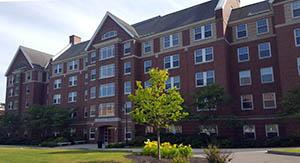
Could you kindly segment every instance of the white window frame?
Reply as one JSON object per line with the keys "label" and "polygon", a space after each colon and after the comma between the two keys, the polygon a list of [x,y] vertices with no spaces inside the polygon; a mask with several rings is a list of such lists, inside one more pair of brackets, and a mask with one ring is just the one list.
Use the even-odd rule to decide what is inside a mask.
{"label": "white window frame", "polygon": [[97,96],[97,91],[95,90],[97,90],[96,86],[92,87],[90,89],[90,99],[95,99]]}
{"label": "white window frame", "polygon": [[[57,94],[53,95],[53,104],[56,105],[61,104],[61,94]],[[56,101],[56,102],[55,103],[55,101]]]}
{"label": "white window frame", "polygon": [[115,64],[107,64],[109,65],[105,65],[100,67],[99,78],[102,79],[111,78],[115,76]]}
{"label": "white window frame", "polygon": [[[258,44],[258,47],[259,59],[271,58],[272,56],[271,43],[269,42],[266,42]],[[266,49],[261,49],[262,47],[261,46],[265,45],[263,44],[267,44],[269,49],[268,48],[270,55],[268,56],[262,57],[261,55],[261,51]]]}
{"label": "white window frame", "polygon": [[54,65],[53,73],[56,75],[62,74],[63,70],[63,64],[61,63],[57,64]]}
{"label": "white window frame", "polygon": [[[238,56],[238,61],[239,63],[251,61],[250,60],[249,47],[247,46],[243,47],[239,47],[237,50],[237,56],[238,54],[237,58]],[[244,49],[242,48],[246,48],[247,52],[248,58],[247,60],[241,60],[240,57],[240,49]]]}
{"label": "white window frame", "polygon": [[[90,69],[90,79],[91,81],[95,81],[97,78],[97,70],[96,69],[92,69],[91,71]],[[92,77],[95,76],[94,78]]]}
{"label": "white window frame", "polygon": [[[131,50],[132,50],[131,46],[131,42],[125,42],[123,45],[123,53],[124,55],[128,55],[131,54]],[[129,48],[129,52],[126,52],[126,50],[128,50]]]}
{"label": "white window frame", "polygon": [[79,60],[75,59],[75,60],[70,61],[67,63],[68,69],[68,71],[75,71],[79,69]]}
{"label": "white window frame", "polygon": [[[145,61],[144,62],[144,74],[146,74],[151,70],[152,66],[152,60],[147,60]],[[147,68],[148,68],[150,67],[150,68],[147,72]],[[148,67],[146,67],[147,65]],[[149,66],[149,65],[150,65],[151,66]]]}
{"label": "white window frame", "polygon": [[[236,27],[236,39],[243,39],[248,37],[248,25],[246,24],[238,24]],[[239,37],[238,36],[238,32],[239,34],[238,27],[240,25],[245,25],[246,35],[247,36]]]}
{"label": "white window frame", "polygon": [[[132,102],[130,101],[126,101],[124,105],[124,113],[125,115],[129,115],[132,109]],[[128,112],[128,110],[130,107],[130,112]]]}
{"label": "white window frame", "polygon": [[[131,63],[132,62],[125,62],[123,67],[124,69],[124,75],[130,75],[131,73],[132,68]],[[131,70],[128,72],[125,71],[129,68]]]}
{"label": "white window frame", "polygon": [[[115,95],[115,91],[116,91],[115,87],[115,83],[109,83],[105,84],[101,84],[99,88],[99,97],[101,98],[110,97],[114,97]],[[112,90],[112,92],[108,92],[111,88]],[[109,93],[111,94],[108,94]]]}
{"label": "white window frame", "polygon": [[[163,45],[164,49],[167,49],[179,46],[180,42],[180,34],[179,33],[176,33],[166,36],[163,37]],[[170,41],[170,45],[171,46],[167,47],[165,45],[166,40],[167,36]],[[175,39],[174,38],[177,34],[178,40],[178,44],[174,44]]]}
{"label": "white window frame", "polygon": [[[131,141],[132,139],[132,135],[133,137],[132,132],[133,131],[126,131],[126,128],[124,128],[124,140],[125,140]],[[127,138],[127,134],[130,134],[130,138]]]}
{"label": "white window frame", "polygon": [[[210,71],[200,72],[196,72],[195,75],[195,84],[196,88],[199,88],[207,86],[208,72],[212,72],[213,74],[213,82],[214,84],[216,79],[215,78],[215,71],[213,70],[208,70]],[[197,82],[198,79],[200,80],[201,78],[199,79],[198,77],[197,79],[198,74],[199,74],[202,73],[203,75],[203,85],[198,85]]]}
{"label": "white window frame", "polygon": [[92,117],[90,118],[96,117],[97,111],[96,105],[91,105],[89,109],[89,117]]}
{"label": "white window frame", "polygon": [[[207,25],[199,26],[193,29],[193,41],[199,41],[212,38],[213,36],[213,28],[212,24],[205,24]],[[207,37],[205,37],[205,31],[206,33],[205,28],[206,26],[210,26],[210,28],[211,36]],[[196,39],[196,34],[198,34],[196,30],[200,30],[201,32],[201,39]]]}
{"label": "white window frame", "polygon": [[[149,54],[153,52],[153,41],[145,41],[147,42],[143,42],[143,53],[145,54]],[[150,51],[146,52],[145,48],[146,50],[146,48],[150,48]]]}
{"label": "white window frame", "polygon": [[78,78],[76,74],[75,76],[70,76],[69,79],[69,85],[68,83],[69,87],[72,87],[77,86],[78,82]]}
{"label": "white window frame", "polygon": [[[220,135],[218,133],[218,126],[216,125],[201,125],[199,126],[200,130],[200,132],[198,133],[205,134],[206,134],[210,136],[212,134],[216,134],[216,136]],[[203,132],[201,129],[204,129],[208,132]],[[215,133],[211,132],[212,130],[210,129],[214,129],[215,131]]]}
{"label": "white window frame", "polygon": [[300,77],[300,57],[297,58],[297,64],[298,74]]}
{"label": "white window frame", "polygon": [[[165,56],[164,59],[164,69],[168,70],[173,69],[179,68],[180,66],[180,55],[178,54],[174,54],[176,55]],[[170,58],[170,67],[168,68],[166,68],[165,64],[166,66],[166,59],[169,58]],[[177,57],[178,57],[178,66],[174,66],[174,61],[175,63],[174,58]]]}
{"label": "white window frame", "polygon": [[[96,138],[96,128],[92,127],[94,128],[90,128],[89,131],[89,140],[95,140]],[[94,138],[91,137],[92,133],[94,136]]]}
{"label": "white window frame", "polygon": [[118,36],[117,31],[109,31],[105,33],[101,36],[101,40],[106,40],[117,36],[117,34]]}
{"label": "white window frame", "polygon": [[[277,108],[276,93],[274,92],[267,92],[269,93],[264,93],[262,94],[263,102],[263,108],[266,109],[276,109]],[[273,107],[269,107],[265,106],[265,100],[266,102],[265,96],[268,94],[273,94],[271,95],[275,98],[273,98],[274,102],[274,106]]]}
{"label": "white window frame", "polygon": [[[243,70],[245,71],[240,71],[239,74],[239,80],[240,86],[247,86],[252,85],[252,81],[251,70]],[[248,78],[249,77],[250,79],[250,83],[243,84],[242,82],[242,78]],[[249,76],[243,75],[245,74],[242,73],[247,73],[247,75],[248,75],[249,72]]]}
{"label": "white window frame", "polygon": [[[77,102],[77,92],[73,91],[75,92],[69,92],[68,95],[68,103],[73,103]],[[71,101],[70,99],[71,97]]]}
{"label": "white window frame", "polygon": [[[115,103],[101,103],[103,104],[99,104],[98,113],[98,117],[111,117],[115,116]],[[104,113],[107,113],[108,108],[113,110],[109,110],[112,111],[112,114],[105,114],[104,116]]]}
{"label": "white window frame", "polygon": [[[260,69],[261,83],[263,84],[274,83],[274,74],[273,67],[265,67]],[[272,73],[272,81],[270,81],[264,82],[263,79],[263,75],[265,75],[263,71],[267,69],[270,69]]]}
{"label": "white window frame", "polygon": [[297,37],[297,32],[298,30],[300,34],[300,32],[300,28],[296,28],[295,30],[294,28],[294,35],[295,45],[296,47],[300,47],[300,44],[297,44],[297,38],[300,38],[300,35],[298,36]]}
{"label": "white window frame", "polygon": [[91,52],[90,55],[91,64],[92,64],[96,63],[97,59],[97,54],[94,50],[94,52]]}
{"label": "white window frame", "polygon": [[[265,127],[266,138],[268,138],[268,133],[276,133],[278,138],[279,135],[280,137],[279,132],[279,128],[278,124],[266,124]],[[276,132],[273,132],[267,131],[267,129],[269,125],[273,125],[277,127],[274,128],[276,128]]]}
{"label": "white window frame", "polygon": [[[200,64],[212,62],[214,61],[214,48],[212,47],[207,47],[209,48],[196,49],[194,52],[194,60],[195,64]],[[211,50],[211,54],[212,56],[211,60],[209,60],[207,59],[208,51]],[[199,56],[198,55],[202,57],[202,62],[197,62],[197,59],[195,59]]]}
{"label": "white window frame", "polygon": [[[269,19],[267,18],[262,18],[264,19],[260,19],[256,21],[256,31],[257,35],[262,35],[268,33],[269,33]],[[264,20],[266,21],[267,31],[262,33],[259,33],[259,30],[258,21],[261,21]]]}
{"label": "white window frame", "polygon": [[175,76],[171,77],[168,77],[170,78],[166,81],[166,85],[169,84],[172,86],[168,89],[172,89],[175,88],[175,81],[179,83],[179,88],[176,87],[176,89],[180,89],[181,85],[180,76]]}
{"label": "white window frame", "polygon": [[61,89],[62,83],[62,79],[57,79],[55,80],[54,81],[53,88],[54,90]]}
{"label": "white window frame", "polygon": [[[115,57],[115,45],[110,45],[112,46],[107,46],[100,49],[100,55],[99,60],[104,61],[102,60],[107,60]],[[105,55],[106,52],[106,57]],[[109,54],[110,53],[112,54]]]}
{"label": "white window frame", "polygon": [[[246,95],[241,95],[240,98],[241,110],[244,111],[254,110],[254,104],[253,95],[251,94],[244,94]],[[243,99],[244,96],[250,96],[251,97],[251,101],[245,101],[247,102],[251,102],[252,103],[252,107],[250,108],[244,108],[243,105],[244,100]]]}
{"label": "white window frame", "polygon": [[[292,18],[299,18],[300,16],[299,14],[299,16],[295,16],[294,14],[294,10],[299,9],[300,9],[300,1],[296,0],[295,2],[294,0],[291,4],[291,8],[292,12],[291,10],[292,16]],[[295,3],[299,3],[299,7],[298,8],[294,8],[295,6],[294,5]]]}
{"label": "white window frame", "polygon": [[131,81],[125,81],[124,84],[124,95],[128,95],[131,94],[132,90],[132,88]]}
{"label": "white window frame", "polygon": [[14,105],[13,102],[14,101],[10,101],[8,104],[8,110],[13,110],[14,107],[12,106]]}
{"label": "white window frame", "polygon": [[[254,140],[256,140],[256,129],[255,125],[244,125],[243,128],[243,135],[244,135],[248,133],[254,133]],[[246,131],[246,127],[251,128],[255,129],[254,130],[254,132],[246,132],[245,129]],[[252,127],[249,127],[250,126]]]}

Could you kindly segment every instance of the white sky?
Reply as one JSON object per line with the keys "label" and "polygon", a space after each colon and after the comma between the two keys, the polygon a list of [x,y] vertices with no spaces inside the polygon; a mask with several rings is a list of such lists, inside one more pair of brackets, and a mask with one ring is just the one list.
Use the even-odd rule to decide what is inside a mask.
{"label": "white sky", "polygon": [[[164,15],[173,12],[207,1],[208,0],[109,0],[30,0],[0,0],[0,102],[4,102],[5,100],[6,79],[4,75],[19,45],[21,45],[45,52],[52,54],[56,54],[64,47],[68,44],[68,36],[74,34],[82,37],[82,40],[88,40],[93,34],[107,11],[109,11],[122,19],[128,23],[131,24],[159,15]],[[260,1],[262,0],[241,0],[242,6]]]}

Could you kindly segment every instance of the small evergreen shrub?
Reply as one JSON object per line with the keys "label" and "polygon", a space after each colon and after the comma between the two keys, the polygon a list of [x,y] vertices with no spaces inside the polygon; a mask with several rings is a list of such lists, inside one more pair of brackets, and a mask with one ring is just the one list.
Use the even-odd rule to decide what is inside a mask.
{"label": "small evergreen shrub", "polygon": [[209,145],[207,149],[204,149],[204,153],[206,154],[206,159],[207,159],[209,163],[230,163],[231,159],[232,161],[231,154],[227,154],[221,153],[220,149],[215,146],[211,145]]}

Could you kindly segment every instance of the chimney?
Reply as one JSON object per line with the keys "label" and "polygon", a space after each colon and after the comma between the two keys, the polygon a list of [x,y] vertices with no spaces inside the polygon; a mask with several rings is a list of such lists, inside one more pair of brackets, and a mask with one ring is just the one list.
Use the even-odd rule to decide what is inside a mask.
{"label": "chimney", "polygon": [[81,38],[80,37],[75,35],[71,35],[70,37],[69,35],[69,43],[73,45],[77,44],[81,42]]}

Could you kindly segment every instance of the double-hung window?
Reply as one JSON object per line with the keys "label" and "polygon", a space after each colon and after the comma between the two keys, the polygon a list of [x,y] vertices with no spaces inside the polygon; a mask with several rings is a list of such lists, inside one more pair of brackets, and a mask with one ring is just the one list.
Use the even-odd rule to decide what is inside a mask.
{"label": "double-hung window", "polygon": [[279,128],[277,124],[267,124],[266,126],[265,124],[266,137],[270,139],[271,138],[278,137],[279,135]]}
{"label": "double-hung window", "polygon": [[91,64],[97,63],[96,62],[97,60],[97,56],[96,52],[92,52],[91,54],[90,52],[90,58]]}
{"label": "double-hung window", "polygon": [[100,49],[100,60],[104,60],[112,58],[115,56],[115,46],[114,45],[110,46],[104,47]]}
{"label": "double-hung window", "polygon": [[239,39],[244,38],[248,36],[247,25],[248,24],[239,24],[241,25],[237,25],[236,28],[236,35],[237,39]]}
{"label": "double-hung window", "polygon": [[123,53],[125,55],[127,55],[131,53],[131,42],[126,42],[125,44],[124,42]]}
{"label": "double-hung window", "polygon": [[196,41],[206,39],[212,37],[212,24],[208,24],[206,25],[197,27],[193,29],[194,35],[194,40]]}
{"label": "double-hung window", "polygon": [[96,87],[91,87],[90,90],[90,99],[95,99],[96,97]]}
{"label": "double-hung window", "polygon": [[175,89],[180,89],[180,77],[178,76],[174,76],[176,77],[169,77],[169,78],[166,82],[166,89],[177,88]]}
{"label": "double-hung window", "polygon": [[96,80],[96,74],[97,76],[96,71],[96,69],[92,69],[90,73],[90,80],[92,81]]}
{"label": "double-hung window", "polygon": [[131,94],[132,89],[131,88],[131,81],[128,81],[124,82],[124,94],[127,95]]}
{"label": "double-hung window", "polygon": [[54,82],[54,87],[53,85],[54,89],[60,89],[61,87],[62,80],[60,79],[56,79]]}
{"label": "double-hung window", "polygon": [[277,107],[276,104],[276,94],[274,93],[264,93],[263,96],[263,108],[266,109],[275,109]]}
{"label": "double-hung window", "polygon": [[90,128],[90,129],[89,132],[90,130],[89,135],[89,140],[95,140],[96,136],[96,128],[92,127],[94,128]]}
{"label": "double-hung window", "polygon": [[53,73],[56,75],[58,75],[62,73],[62,70],[63,64],[57,64],[53,66],[55,67],[54,68]]}
{"label": "double-hung window", "polygon": [[61,104],[61,94],[55,94],[53,97],[53,104]]}
{"label": "double-hung window", "polygon": [[300,28],[294,30],[294,35],[295,43],[296,47],[300,47]]}
{"label": "double-hung window", "polygon": [[110,65],[105,65],[100,67],[100,79],[108,78],[116,76],[115,75],[115,64],[108,64]]}
{"label": "double-hung window", "polygon": [[77,79],[78,81],[77,76],[72,76],[70,77],[69,78],[69,85],[70,87],[77,86]]}
{"label": "double-hung window", "polygon": [[125,114],[129,114],[131,112],[132,108],[132,102],[128,101],[126,103],[125,101],[124,108],[124,112]]}
{"label": "double-hung window", "polygon": [[148,54],[152,52],[153,46],[153,45],[152,41],[146,41],[148,42],[144,42],[143,45],[143,50],[144,54]]}
{"label": "double-hung window", "polygon": [[298,0],[293,2],[292,3],[292,14],[293,18],[297,18],[300,17],[300,1]]}
{"label": "double-hung window", "polygon": [[218,134],[218,129],[216,125],[201,125],[200,128],[200,134],[204,134],[210,136],[217,136]]}
{"label": "double-hung window", "polygon": [[102,103],[104,104],[100,104],[99,107],[98,113],[98,117],[110,117],[115,115],[115,107],[114,103]]}
{"label": "double-hung window", "polygon": [[211,47],[207,48],[199,49],[195,50],[194,55],[195,60],[195,64],[199,64],[208,62],[212,62],[214,57],[213,54],[213,49],[214,48]]}
{"label": "double-hung window", "polygon": [[172,69],[177,68],[181,65],[180,64],[179,54],[175,54],[177,55],[168,56],[164,57],[164,68],[167,69]]}
{"label": "double-hung window", "polygon": [[252,84],[251,75],[251,71],[249,70],[245,70],[247,71],[241,71],[239,72],[239,76],[240,86],[252,85],[250,84]]}
{"label": "double-hung window", "polygon": [[131,62],[125,62],[124,65],[124,75],[128,75],[131,74]]}
{"label": "double-hung window", "polygon": [[179,45],[179,33],[175,33],[177,34],[174,34],[163,37],[163,44],[165,49],[168,48],[174,47]]}
{"label": "double-hung window", "polygon": [[106,32],[106,33],[102,35],[101,39],[104,40],[112,38],[117,36],[117,31],[108,31],[110,32]]}
{"label": "double-hung window", "polygon": [[73,71],[78,69],[79,61],[80,60],[73,60],[69,62],[68,63],[68,69],[69,71]]}
{"label": "double-hung window", "polygon": [[244,138],[249,140],[250,139],[256,139],[256,136],[255,125],[244,125],[243,128],[243,132]]}
{"label": "double-hung window", "polygon": [[238,62],[245,62],[250,60],[249,53],[249,47],[241,47],[237,49],[238,57]]}
{"label": "double-hung window", "polygon": [[264,42],[266,43],[261,43],[258,45],[259,57],[260,59],[269,58],[271,57],[271,47],[270,42]]}
{"label": "double-hung window", "polygon": [[152,60],[146,60],[148,61],[144,61],[144,73],[148,73],[152,67]]}
{"label": "double-hung window", "polygon": [[300,57],[297,58],[297,64],[298,74],[300,77]]}
{"label": "double-hung window", "polygon": [[267,68],[263,68],[259,71],[261,71],[261,82],[264,84],[269,83],[273,83],[274,81],[273,68],[271,67],[265,67]]}
{"label": "double-hung window", "polygon": [[96,105],[91,105],[90,108],[90,117],[95,117],[96,115]]}
{"label": "double-hung window", "polygon": [[268,33],[269,31],[268,23],[268,19],[261,19],[257,21],[256,22],[256,27],[257,33],[258,35]]}
{"label": "double-hung window", "polygon": [[100,88],[99,92],[99,96],[102,97],[110,97],[115,96],[115,83],[107,83],[109,84],[104,84],[100,85],[99,90]]}
{"label": "double-hung window", "polygon": [[210,71],[203,72],[199,72],[195,74],[195,79],[196,87],[202,87],[216,83],[215,82],[215,74],[214,70],[210,70]]}
{"label": "double-hung window", "polygon": [[68,95],[68,102],[70,103],[78,101],[77,100],[77,92],[70,92]]}
{"label": "double-hung window", "polygon": [[242,95],[241,98],[241,109],[244,110],[253,110],[253,96],[251,95]]}

